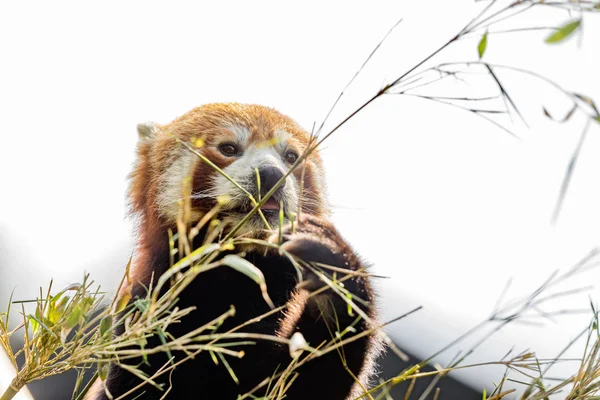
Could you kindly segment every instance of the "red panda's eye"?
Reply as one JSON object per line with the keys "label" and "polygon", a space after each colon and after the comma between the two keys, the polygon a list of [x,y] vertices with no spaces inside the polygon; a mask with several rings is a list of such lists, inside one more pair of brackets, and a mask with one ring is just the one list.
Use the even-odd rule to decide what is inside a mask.
{"label": "red panda's eye", "polygon": [[218,146],[221,153],[227,156],[234,156],[239,154],[240,152],[238,146],[232,143],[224,143]]}
{"label": "red panda's eye", "polygon": [[285,154],[285,158],[288,163],[292,164],[296,162],[298,158],[298,154],[293,151],[289,151]]}

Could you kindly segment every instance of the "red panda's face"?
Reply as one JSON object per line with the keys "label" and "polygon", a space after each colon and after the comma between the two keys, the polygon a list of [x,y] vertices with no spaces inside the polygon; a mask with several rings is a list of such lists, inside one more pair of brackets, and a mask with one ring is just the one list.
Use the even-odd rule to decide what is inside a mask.
{"label": "red panda's face", "polygon": [[[261,212],[272,227],[277,227],[281,208],[286,222],[300,210],[318,216],[327,212],[321,162],[316,152],[310,155],[305,163],[284,178],[287,172],[309,145],[309,135],[288,118],[267,107],[232,104],[213,104],[196,109],[165,126],[143,125],[138,128],[144,139],[140,145],[138,164],[132,175],[132,184],[130,192],[135,210],[143,214],[149,209],[166,225],[172,225],[177,218],[181,200],[187,197],[191,199],[192,219],[198,220],[219,202],[222,206],[218,217],[229,226],[237,224],[253,207],[251,195],[257,202],[279,183],[273,194],[261,208]],[[239,233],[265,230],[266,225],[259,215],[254,215]],[[190,144],[201,157],[178,142],[175,138]]]}
{"label": "red panda's face", "polygon": [[[220,217],[228,224],[235,224],[254,207],[250,197],[258,201],[272,189],[277,189],[261,208],[262,213],[270,225],[277,226],[281,207],[285,219],[298,212],[301,174],[295,173],[284,176],[306,148],[285,130],[275,130],[269,135],[254,134],[248,126],[227,123],[223,126],[221,131],[204,142],[198,150],[208,160],[221,169],[223,173],[218,171],[212,166],[201,160],[196,163],[191,194],[193,210],[207,210],[216,205],[218,199],[221,203]],[[241,232],[259,229],[266,229],[266,225],[259,215],[255,215]],[[311,199],[303,199],[305,208],[310,205]]]}

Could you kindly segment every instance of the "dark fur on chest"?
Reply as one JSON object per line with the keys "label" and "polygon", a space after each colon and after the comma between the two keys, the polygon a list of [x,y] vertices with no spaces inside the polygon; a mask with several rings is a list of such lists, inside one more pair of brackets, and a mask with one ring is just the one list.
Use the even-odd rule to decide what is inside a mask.
{"label": "dark fur on chest", "polygon": [[[170,390],[166,399],[234,399],[252,389],[262,381],[287,367],[292,360],[287,345],[268,340],[250,339],[254,344],[232,345],[231,350],[243,350],[244,354],[241,358],[226,356],[227,361],[238,379],[237,384],[221,360],[217,366],[208,351],[204,351],[178,366],[171,374],[164,374],[154,381]],[[247,276],[227,266],[201,273],[181,294],[177,305],[180,309],[191,306],[196,309],[183,318],[181,323],[169,326],[169,334],[178,337],[211,321],[228,311],[232,305],[235,309],[235,315],[226,319],[216,332],[223,333],[249,320],[260,316],[270,311],[257,284]],[[371,339],[368,335],[343,347],[343,360],[337,350],[298,369],[299,375],[286,395],[286,399],[317,399],[340,400],[346,399],[354,383],[352,375],[358,376],[363,368]],[[318,307],[310,301],[294,306],[304,308],[291,322],[289,312],[280,311],[245,326],[237,332],[254,333],[269,335],[284,335],[288,338],[296,331],[300,331],[311,346],[316,347],[331,339],[334,331],[340,331],[352,323],[358,333],[370,328],[365,321],[356,322],[356,315],[348,315],[346,303],[336,294],[329,293],[327,300],[336,315],[333,325],[320,315]],[[298,289],[297,271],[288,259],[275,252],[267,255],[257,252],[250,252],[244,256],[264,273],[269,295],[276,307],[287,305],[292,308]],[[296,252],[304,252],[315,261],[353,270],[360,268],[358,259],[344,241],[336,244],[337,232],[332,231],[333,241],[328,238],[323,245],[314,234],[310,241],[304,237],[296,242]],[[129,373],[112,366],[106,385],[115,398],[140,384],[141,380]],[[159,245],[148,259],[157,277],[169,267],[168,248]],[[345,286],[350,292],[368,301],[373,300],[367,278],[357,277],[346,281]],[[137,360],[130,361],[150,376],[169,360],[165,353],[149,355],[147,365]],[[147,384],[128,399],[143,393],[140,399],[161,399],[166,393]],[[134,288],[133,295],[143,297],[145,289],[141,284]],[[151,348],[161,343],[158,337],[151,337],[146,347]],[[183,352],[172,352],[176,362],[187,355]],[[253,393],[259,397],[264,394],[264,390]],[[230,341],[248,341],[236,337]],[[366,311],[369,315],[373,312],[368,306]],[[330,247],[337,247],[333,253]],[[98,400],[106,398],[101,394]]]}
{"label": "dark fur on chest", "polygon": [[[169,329],[169,333],[178,337],[215,319],[228,311],[232,305],[235,309],[235,315],[226,319],[216,332],[225,332],[245,322],[249,319],[261,316],[270,310],[263,298],[257,284],[245,275],[226,266],[200,274],[182,293],[177,304],[180,309],[193,306],[197,309],[182,319],[182,323],[174,325]],[[250,390],[263,379],[272,374],[276,366],[270,361],[268,352],[274,344],[253,340],[256,344],[230,347],[232,349],[243,349],[245,355],[241,359],[227,356],[227,360],[241,383],[236,384],[222,362],[217,366],[208,352],[202,352],[192,360],[187,361],[180,365],[169,379],[169,373],[157,379],[157,383],[165,385],[165,389],[171,386],[169,397],[174,399],[187,398],[227,399],[236,397]],[[246,257],[262,270],[265,275],[269,294],[276,306],[284,305],[290,298],[296,284],[295,271],[288,261],[278,256],[266,257],[253,253]],[[283,313],[278,312],[244,328],[242,332],[257,333],[272,335],[276,332]],[[114,374],[115,378],[109,381],[109,389],[113,395],[124,393],[142,381],[127,372],[122,371]],[[160,366],[169,361],[165,352],[149,356],[148,360],[149,366],[142,365],[140,369],[150,375]],[[145,384],[143,399],[158,399],[165,393]],[[146,347],[150,348],[160,344],[159,337],[150,339]],[[174,352],[175,362],[186,356],[183,352]],[[137,294],[142,295],[143,288],[137,287]],[[244,340],[238,338],[231,341],[239,341]]]}

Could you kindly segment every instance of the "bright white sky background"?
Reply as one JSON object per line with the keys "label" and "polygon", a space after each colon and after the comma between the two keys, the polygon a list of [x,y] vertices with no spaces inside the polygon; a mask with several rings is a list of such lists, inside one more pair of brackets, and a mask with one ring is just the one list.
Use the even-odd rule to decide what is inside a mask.
{"label": "bright white sky background", "polygon": [[[482,5],[471,0],[451,1],[298,2],[295,6],[276,2],[101,2],[4,2],[0,7],[0,284],[4,295],[16,285],[16,298],[30,297],[53,276],[57,288],[80,279],[85,269],[103,286],[114,289],[131,251],[131,225],[125,218],[126,177],[133,161],[137,122],[149,120],[164,123],[200,104],[219,101],[258,103],[278,108],[308,129],[320,122],[336,97],[379,40],[399,18],[405,19],[354,84],[332,118],[330,128],[376,91],[457,33]],[[514,279],[508,298],[530,294],[554,269],[567,269],[599,244],[600,216],[600,125],[591,126],[560,218],[554,227],[550,219],[564,171],[580,137],[582,118],[557,126],[542,116],[542,104],[560,116],[567,112],[568,102],[538,81],[505,73],[503,80],[531,126],[514,125],[519,140],[468,112],[410,97],[387,96],[375,102],[331,138],[323,149],[335,222],[356,249],[374,265],[373,272],[391,277],[380,284],[384,320],[422,304],[426,309],[388,328],[400,346],[423,359],[488,315],[509,277]],[[484,60],[536,70],[568,88],[600,99],[599,60],[600,18],[585,16],[583,36],[553,47],[542,43],[548,32],[521,33],[490,37]],[[543,357],[553,357],[589,321],[589,314],[545,320],[542,327],[514,325],[493,337],[469,361],[497,360],[513,346],[519,351],[530,348]],[[431,61],[475,60],[478,37],[458,44]],[[547,306],[546,311],[589,308],[588,296],[598,300],[598,288]],[[499,379],[503,369],[465,371],[457,375],[479,388]],[[557,26],[570,19],[566,12],[531,13],[530,26]],[[596,283],[600,274],[595,270],[558,290]],[[466,342],[436,360],[443,363],[473,342]],[[556,373],[559,377],[575,370],[573,365]],[[437,94],[448,95],[453,83]]]}

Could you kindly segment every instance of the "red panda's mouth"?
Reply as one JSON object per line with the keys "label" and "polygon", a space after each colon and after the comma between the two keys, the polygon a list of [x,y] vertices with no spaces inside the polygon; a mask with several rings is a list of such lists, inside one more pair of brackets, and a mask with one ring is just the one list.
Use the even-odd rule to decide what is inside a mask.
{"label": "red panda's mouth", "polygon": [[280,209],[280,205],[278,201],[272,197],[271,197],[259,208],[262,210],[278,210]]}
{"label": "red panda's mouth", "polygon": [[[277,199],[277,196],[273,196],[268,199],[265,203],[261,205],[260,209],[264,214],[275,215],[279,213],[280,208],[280,200]],[[253,208],[253,207],[249,200],[242,205],[235,207],[227,208],[223,210],[224,213],[229,214],[248,214]]]}

